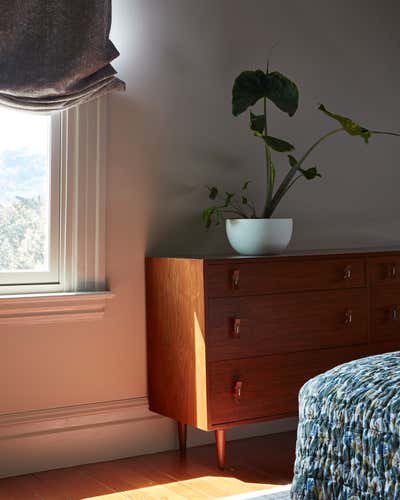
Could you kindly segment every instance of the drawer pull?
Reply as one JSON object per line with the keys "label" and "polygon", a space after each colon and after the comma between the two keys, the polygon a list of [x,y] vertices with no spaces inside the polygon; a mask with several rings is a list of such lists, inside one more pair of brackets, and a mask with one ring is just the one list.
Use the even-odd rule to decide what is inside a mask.
{"label": "drawer pull", "polygon": [[344,279],[346,280],[350,280],[352,277],[352,267],[349,265],[348,267],[347,265],[344,271]]}
{"label": "drawer pull", "polygon": [[345,316],[344,321],[345,325],[349,325],[351,324],[353,319],[353,315],[352,310],[348,310],[345,312]]}
{"label": "drawer pull", "polygon": [[239,403],[241,400],[242,394],[242,390],[243,382],[241,381],[236,381],[234,388],[234,398],[237,403]]}
{"label": "drawer pull", "polygon": [[240,272],[239,270],[234,270],[232,274],[232,286],[234,290],[237,290],[239,288]]}
{"label": "drawer pull", "polygon": [[237,319],[234,319],[233,332],[233,337],[236,338],[240,338],[240,329],[241,321],[239,318],[235,318]]}
{"label": "drawer pull", "polygon": [[399,312],[397,307],[393,307],[390,311],[390,319],[393,321],[397,321],[399,318]]}
{"label": "drawer pull", "polygon": [[387,279],[396,279],[397,275],[397,269],[395,264],[388,264],[386,270],[386,275]]}

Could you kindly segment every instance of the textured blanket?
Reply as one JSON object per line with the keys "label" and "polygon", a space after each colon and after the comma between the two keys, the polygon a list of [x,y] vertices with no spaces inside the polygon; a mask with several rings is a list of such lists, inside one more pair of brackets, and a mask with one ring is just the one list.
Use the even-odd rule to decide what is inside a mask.
{"label": "textured blanket", "polygon": [[291,493],[291,499],[380,500],[400,499],[400,351],[366,358],[341,365],[308,381],[301,390],[299,396],[299,421],[294,481]]}

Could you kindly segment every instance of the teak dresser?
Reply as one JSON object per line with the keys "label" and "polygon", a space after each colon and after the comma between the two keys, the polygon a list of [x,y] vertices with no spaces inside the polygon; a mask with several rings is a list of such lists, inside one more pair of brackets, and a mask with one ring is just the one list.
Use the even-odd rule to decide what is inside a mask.
{"label": "teak dresser", "polygon": [[148,365],[149,401],[151,410],[176,420],[178,424],[181,451],[186,448],[186,424],[207,431],[216,431],[218,465],[223,468],[225,457],[225,429],[235,426],[297,415],[298,390],[310,378],[336,365],[371,354],[396,350],[400,347],[400,250],[303,254],[252,258],[146,258]]}

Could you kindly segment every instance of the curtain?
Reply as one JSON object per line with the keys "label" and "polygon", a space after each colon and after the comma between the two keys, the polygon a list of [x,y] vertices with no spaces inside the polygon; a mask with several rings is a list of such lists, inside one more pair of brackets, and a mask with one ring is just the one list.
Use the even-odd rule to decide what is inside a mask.
{"label": "curtain", "polygon": [[116,72],[110,63],[120,54],[109,38],[111,23],[111,0],[0,0],[1,13],[0,20],[0,104],[11,107],[41,111],[61,110],[77,105],[114,90],[124,90],[125,84],[116,77]]}

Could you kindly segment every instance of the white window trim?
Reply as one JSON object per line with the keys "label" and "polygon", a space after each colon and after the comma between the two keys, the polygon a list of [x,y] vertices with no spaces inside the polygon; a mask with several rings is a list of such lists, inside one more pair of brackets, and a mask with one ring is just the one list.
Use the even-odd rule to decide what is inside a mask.
{"label": "white window trim", "polygon": [[105,205],[106,193],[107,110],[108,100],[106,96],[95,101],[61,113],[59,124],[60,152],[53,151],[61,161],[59,172],[60,213],[53,212],[60,222],[60,234],[55,236],[59,243],[58,282],[45,284],[2,286],[0,294],[0,324],[27,324],[90,320],[103,318],[107,302],[115,296],[106,289],[105,249],[106,223]]}
{"label": "white window trim", "polygon": [[42,294],[4,295],[0,296],[0,325],[47,323],[73,321],[79,321],[101,319],[104,315],[108,300],[115,296],[110,292],[104,291],[100,292],[68,292]]}
{"label": "white window trim", "polygon": [[[3,295],[16,296],[22,294],[101,291],[106,288],[105,259],[105,179],[107,135],[107,96],[63,112],[53,120],[53,130],[60,140],[52,150],[52,160],[59,163],[59,178],[52,176],[52,182],[59,183],[60,201],[56,200],[61,212],[53,208],[51,225],[54,229],[59,221],[60,232],[52,229],[52,247],[58,254],[57,276],[46,283],[23,285],[1,285],[0,290],[0,300]],[[51,257],[53,264],[55,260],[54,253]]]}
{"label": "white window trim", "polygon": [[61,236],[61,254],[63,261],[60,267],[61,282],[63,291],[96,291],[105,290],[106,284],[105,264],[106,230],[105,197],[107,138],[107,96],[69,110],[62,115],[61,157],[61,227],[66,229]]}

